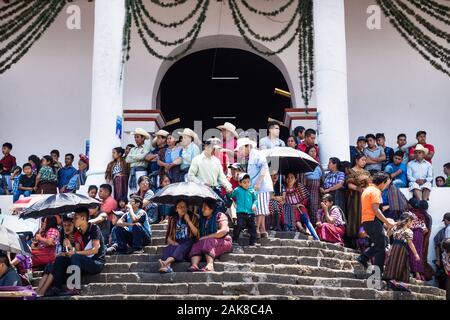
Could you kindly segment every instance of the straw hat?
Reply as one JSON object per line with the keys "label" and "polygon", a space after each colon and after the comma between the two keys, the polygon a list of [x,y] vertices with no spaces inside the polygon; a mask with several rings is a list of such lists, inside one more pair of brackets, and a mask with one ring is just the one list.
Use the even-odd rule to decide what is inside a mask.
{"label": "straw hat", "polygon": [[141,128],[137,128],[130,134],[135,135],[140,135],[144,137],[146,139],[150,139],[150,134],[145,130]]}
{"label": "straw hat", "polygon": [[245,137],[246,138],[242,138],[238,139],[237,144],[237,148],[236,146],[235,151],[237,151],[241,148],[247,145],[251,145],[254,149],[255,148],[257,147],[257,143],[254,141],[250,139]]}
{"label": "straw hat", "polygon": [[170,133],[164,130],[160,130],[155,133],[155,137],[152,141],[152,147],[154,147],[155,149],[157,142],[157,136],[161,136],[167,138],[167,137]]}
{"label": "straw hat", "polygon": [[236,131],[236,126],[232,124],[229,122],[225,122],[224,124],[217,127],[217,128],[221,130],[225,130],[231,132],[236,138],[238,137],[238,133]]}
{"label": "straw hat", "polygon": [[186,128],[181,132],[177,132],[177,134],[182,135],[188,136],[193,138],[195,143],[199,145],[201,144],[201,142],[197,134],[192,130],[188,128]]}
{"label": "straw hat", "polygon": [[429,152],[429,149],[424,147],[423,145],[419,144],[417,144],[414,150],[414,152],[422,151],[426,156]]}

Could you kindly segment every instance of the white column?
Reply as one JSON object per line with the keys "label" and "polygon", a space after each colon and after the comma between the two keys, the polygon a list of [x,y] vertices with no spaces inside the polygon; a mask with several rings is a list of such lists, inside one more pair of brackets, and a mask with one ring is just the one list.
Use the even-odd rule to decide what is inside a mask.
{"label": "white column", "polygon": [[349,160],[349,131],[347,85],[346,42],[345,17],[344,0],[314,0],[314,9],[315,71],[315,91],[318,114],[318,136],[321,164],[327,164],[330,157],[337,157],[342,160]]}
{"label": "white column", "polygon": [[98,185],[105,182],[104,175],[107,165],[112,159],[111,152],[113,148],[121,146],[121,141],[116,135],[116,125],[117,117],[122,115],[123,111],[122,86],[121,74],[122,70],[122,47],[123,31],[125,20],[125,0],[95,0],[95,7],[94,43],[92,81],[92,96],[90,134],[90,168],[86,185],[94,184]]}

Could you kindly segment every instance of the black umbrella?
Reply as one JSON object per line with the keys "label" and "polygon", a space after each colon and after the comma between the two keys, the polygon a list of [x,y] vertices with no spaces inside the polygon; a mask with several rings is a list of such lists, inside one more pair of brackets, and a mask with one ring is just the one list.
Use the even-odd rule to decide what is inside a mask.
{"label": "black umbrella", "polygon": [[188,204],[197,205],[201,205],[204,200],[209,199],[216,201],[221,201],[220,197],[210,188],[204,185],[192,182],[182,182],[178,183],[175,183],[167,186],[158,192],[152,197],[151,201],[155,203],[166,204],[175,204],[179,200],[185,200]]}
{"label": "black umbrella", "polygon": [[270,169],[279,173],[280,177],[280,190],[282,185],[281,180],[281,176],[290,173],[298,174],[303,173],[310,172],[314,171],[319,164],[316,160],[307,154],[299,150],[294,149],[290,147],[274,147],[276,148],[262,150],[261,152],[263,156],[265,156],[270,164]]}
{"label": "black umbrella", "polygon": [[20,214],[20,218],[24,219],[33,218],[38,218],[56,215],[61,215],[66,214],[72,212],[78,208],[83,207],[93,207],[101,203],[99,201],[90,197],[78,194],[70,193],[60,193],[39,201],[35,203]]}

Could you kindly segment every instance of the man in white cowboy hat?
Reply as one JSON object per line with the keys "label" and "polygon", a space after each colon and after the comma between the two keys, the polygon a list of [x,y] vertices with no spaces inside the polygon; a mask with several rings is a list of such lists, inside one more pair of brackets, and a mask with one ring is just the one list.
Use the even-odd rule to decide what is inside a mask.
{"label": "man in white cowboy hat", "polygon": [[159,183],[158,176],[160,169],[158,162],[159,160],[163,160],[165,152],[167,148],[167,138],[170,133],[165,130],[160,130],[155,133],[155,138],[153,139],[151,144],[154,149],[148,153],[145,159],[148,163],[148,167],[147,170],[150,176],[157,178],[152,181],[154,187],[159,187]]}
{"label": "man in white cowboy hat", "polygon": [[271,194],[274,190],[267,161],[265,157],[256,148],[258,143],[246,137],[238,139],[236,150],[241,159],[243,159],[247,164],[247,172],[250,176],[251,181],[251,185],[256,192],[258,201],[257,206],[256,220],[257,228],[257,238],[268,236],[265,226],[265,217],[270,214],[269,205]]}
{"label": "man in white cowboy hat", "polygon": [[278,122],[274,121],[270,121],[268,124],[268,129],[269,135],[259,140],[259,146],[261,150],[267,149],[271,149],[277,147],[285,147],[285,142],[280,139],[279,140],[280,132],[280,125]]}
{"label": "man in white cowboy hat", "polygon": [[234,150],[236,147],[236,140],[239,136],[236,130],[236,126],[229,122],[225,122],[224,124],[216,127],[221,130],[222,134],[222,147],[224,148],[220,154],[217,154],[222,165],[224,173],[228,173],[228,164],[236,162],[237,158]]}
{"label": "man in white cowboy hat", "polygon": [[211,138],[206,141],[204,145],[204,151],[193,159],[188,174],[188,180],[194,182],[206,185],[214,189],[220,193],[220,186],[224,187],[228,193],[232,191],[232,186],[223,172],[221,164],[218,158],[214,156],[214,151],[216,147],[220,147],[220,139],[216,138]]}
{"label": "man in white cowboy hat", "polygon": [[126,162],[130,164],[129,190],[129,194],[135,193],[137,190],[137,183],[138,179],[142,176],[147,175],[147,162],[145,159],[147,155],[151,150],[150,146],[145,145],[145,140],[150,139],[150,134],[145,130],[141,128],[136,128],[132,135],[134,135],[136,147],[132,148],[128,154],[126,158]]}
{"label": "man in white cowboy hat", "polygon": [[190,166],[193,159],[200,154],[200,150],[197,144],[200,144],[200,141],[196,133],[192,129],[186,128],[182,131],[177,133],[182,137],[181,143],[180,143],[183,149],[182,152],[182,163],[180,167],[180,171],[181,176],[186,175],[189,170]]}
{"label": "man in white cowboy hat", "polygon": [[414,150],[415,160],[410,161],[407,166],[407,176],[409,183],[409,188],[413,193],[415,198],[428,201],[430,193],[432,186],[431,184],[433,180],[433,173],[432,166],[425,158],[429,151],[429,150],[422,145],[421,144],[417,144]]}

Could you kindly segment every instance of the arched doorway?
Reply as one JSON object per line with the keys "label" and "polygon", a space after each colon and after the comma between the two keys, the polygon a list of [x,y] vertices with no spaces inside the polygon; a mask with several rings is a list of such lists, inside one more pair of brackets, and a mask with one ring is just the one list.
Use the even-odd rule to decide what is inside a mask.
{"label": "arched doorway", "polygon": [[[245,130],[252,128],[258,130],[266,128],[268,117],[283,120],[285,108],[291,107],[291,99],[274,94],[274,88],[288,89],[288,85],[281,72],[277,67],[262,57],[244,50],[227,48],[219,48],[198,51],[187,56],[174,63],[167,71],[162,80],[158,91],[157,106],[163,113],[167,120],[181,117],[181,123],[177,124],[178,127],[193,127],[194,121],[202,120],[203,131],[228,121]],[[284,138],[289,134],[286,128],[281,131]]]}

